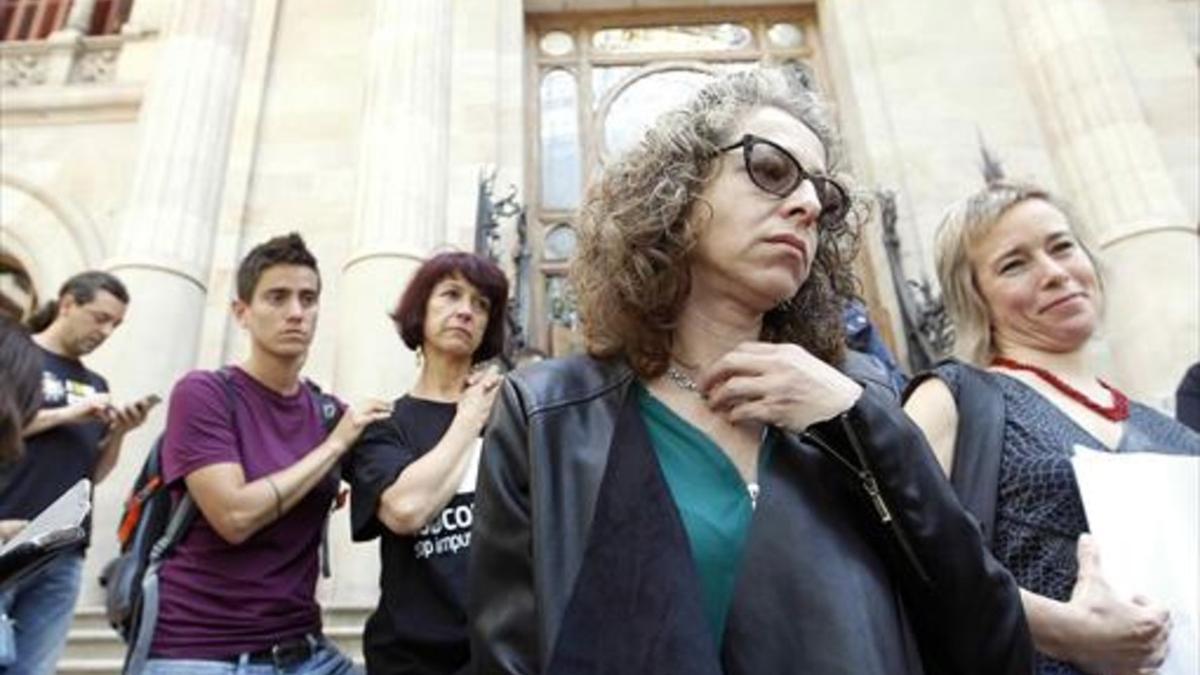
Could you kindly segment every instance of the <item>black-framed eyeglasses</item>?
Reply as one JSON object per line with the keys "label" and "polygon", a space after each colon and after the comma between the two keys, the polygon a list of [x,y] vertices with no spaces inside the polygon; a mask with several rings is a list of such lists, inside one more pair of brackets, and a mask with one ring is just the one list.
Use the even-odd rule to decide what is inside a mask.
{"label": "black-framed eyeglasses", "polygon": [[741,148],[746,171],[753,183],[761,189],[777,197],[787,197],[806,180],[812,182],[822,209],[819,220],[822,225],[835,224],[841,221],[849,210],[850,202],[845,188],[832,178],[806,171],[795,157],[784,148],[771,141],[753,134],[744,134],[739,142],[720,148],[721,153]]}

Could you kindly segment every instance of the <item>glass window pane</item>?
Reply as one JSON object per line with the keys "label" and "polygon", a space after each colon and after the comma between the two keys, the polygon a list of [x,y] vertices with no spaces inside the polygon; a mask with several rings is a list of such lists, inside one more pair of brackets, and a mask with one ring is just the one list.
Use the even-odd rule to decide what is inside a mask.
{"label": "glass window pane", "polygon": [[553,275],[545,277],[545,303],[550,321],[567,327],[574,328],[578,319],[575,297],[565,276]]}
{"label": "glass window pane", "polygon": [[635,66],[594,66],[592,70],[593,76],[593,105],[598,107],[604,96],[614,86],[639,69]]}
{"label": "glass window pane", "polygon": [[659,115],[683,103],[693,93],[712,77],[702,72],[686,70],[668,70],[649,75],[637,81],[620,93],[613,103],[604,122],[604,133],[605,147],[609,156],[614,156],[633,146]]}
{"label": "glass window pane", "polygon": [[571,53],[574,49],[574,39],[570,34],[564,31],[551,31],[543,36],[540,41],[540,48],[546,54],[553,56],[562,56]]}
{"label": "glass window pane", "polygon": [[547,261],[564,261],[570,258],[574,251],[577,239],[574,229],[568,224],[563,223],[556,226],[547,233],[544,240],[543,253],[543,259]]}
{"label": "glass window pane", "polygon": [[598,51],[614,53],[651,52],[728,51],[745,49],[753,46],[753,35],[747,27],[735,24],[717,24],[603,29],[593,35],[593,45]]}
{"label": "glass window pane", "polygon": [[771,26],[768,31],[768,37],[772,45],[776,47],[790,49],[802,47],[804,44],[804,35],[802,29],[795,24],[789,23],[778,23]]}
{"label": "glass window pane", "polygon": [[542,203],[544,207],[554,209],[570,209],[578,206],[581,192],[581,167],[578,130],[577,91],[574,75],[564,70],[553,70],[544,77],[540,91],[541,175]]}

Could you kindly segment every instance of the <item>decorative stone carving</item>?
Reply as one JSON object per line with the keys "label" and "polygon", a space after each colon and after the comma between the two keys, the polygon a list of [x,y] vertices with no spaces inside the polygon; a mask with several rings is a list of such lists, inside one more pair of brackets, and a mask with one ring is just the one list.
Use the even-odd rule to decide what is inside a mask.
{"label": "decorative stone carving", "polygon": [[115,79],[117,62],[120,52],[120,44],[92,49],[86,49],[80,52],[72,65],[68,78],[68,84],[84,84],[110,82]]}
{"label": "decorative stone carving", "polygon": [[0,55],[0,86],[8,88],[16,88],[42,85],[46,83],[48,71],[48,51],[40,51],[36,52],[26,51],[14,52],[2,51]]}
{"label": "decorative stone carving", "polygon": [[111,82],[115,80],[119,56],[126,40],[123,36],[105,36],[82,38],[72,31],[60,31],[43,40],[8,44],[0,43],[0,85],[8,89],[77,84],[87,84]]}

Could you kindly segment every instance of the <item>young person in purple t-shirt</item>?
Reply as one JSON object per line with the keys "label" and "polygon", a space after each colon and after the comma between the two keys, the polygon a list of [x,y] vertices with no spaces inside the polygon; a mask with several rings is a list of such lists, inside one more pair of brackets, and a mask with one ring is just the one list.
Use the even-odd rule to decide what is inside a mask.
{"label": "young person in purple t-shirt", "polygon": [[159,613],[146,674],[275,672],[337,674],[354,671],[353,663],[322,636],[320,610],[314,598],[322,529],[337,491],[337,463],[369,422],[387,418],[391,404],[371,400],[358,409],[347,408],[333,431],[326,435],[317,398],[299,376],[316,328],[321,284],[316,261],[297,234],[274,238],[252,249],[239,265],[233,313],[250,338],[250,355],[241,365],[228,369],[225,383],[220,373],[192,371],[172,391],[162,453],[165,480],[177,490],[189,492],[201,512],[161,569]]}

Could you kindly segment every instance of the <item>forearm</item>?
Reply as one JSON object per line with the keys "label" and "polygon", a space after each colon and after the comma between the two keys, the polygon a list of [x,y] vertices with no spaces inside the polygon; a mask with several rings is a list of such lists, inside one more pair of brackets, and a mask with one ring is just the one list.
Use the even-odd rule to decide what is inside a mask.
{"label": "forearm", "polygon": [[52,408],[39,410],[34,419],[22,432],[23,437],[27,438],[41,433],[67,422],[66,408]]}
{"label": "forearm", "polygon": [[1073,657],[1068,647],[1070,631],[1073,621],[1068,605],[1021,588],[1020,593],[1022,605],[1035,647],[1039,652],[1060,660],[1069,660]]}
{"label": "forearm", "polygon": [[206,517],[224,539],[233,544],[240,544],[296,506],[304,497],[328,475],[344,452],[333,440],[326,440],[289,467],[232,488],[207,491],[205,497],[199,496],[189,475],[189,488]]}
{"label": "forearm", "polygon": [[419,459],[405,468],[391,485],[382,492],[378,509],[378,517],[383,524],[397,534],[408,534],[419,530],[452,499],[471,461],[470,447],[477,442],[478,433],[457,424],[452,424],[440,441]]}

